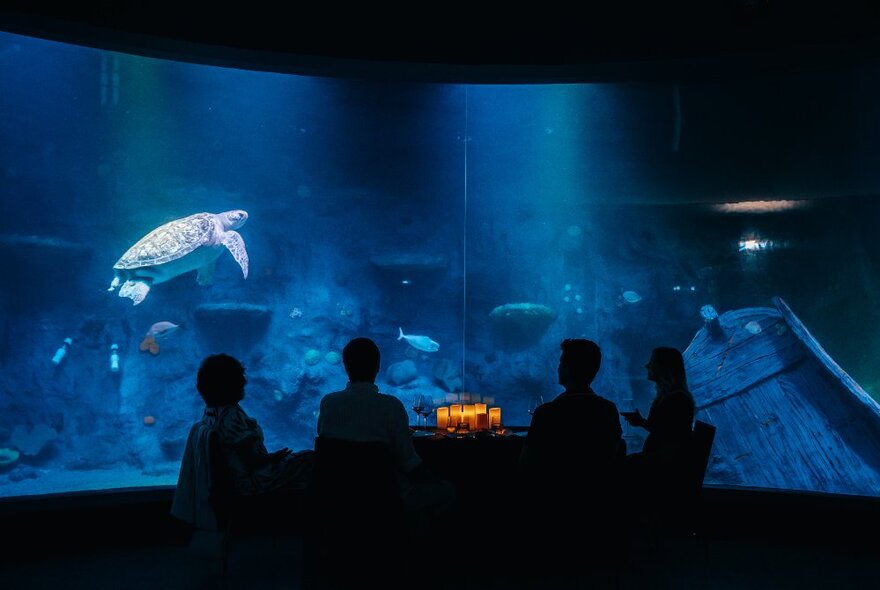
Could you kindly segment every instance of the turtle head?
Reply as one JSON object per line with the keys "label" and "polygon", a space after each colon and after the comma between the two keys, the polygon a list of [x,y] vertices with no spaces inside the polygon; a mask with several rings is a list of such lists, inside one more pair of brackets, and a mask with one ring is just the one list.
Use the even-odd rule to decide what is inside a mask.
{"label": "turtle head", "polygon": [[248,218],[247,212],[243,210],[231,210],[218,215],[224,225],[224,229],[232,229],[233,230],[242,227]]}

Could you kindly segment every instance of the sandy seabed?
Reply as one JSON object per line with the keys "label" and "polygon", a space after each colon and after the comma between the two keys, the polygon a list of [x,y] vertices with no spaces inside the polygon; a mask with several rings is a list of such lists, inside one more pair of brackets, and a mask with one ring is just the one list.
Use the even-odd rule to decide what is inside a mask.
{"label": "sandy seabed", "polygon": [[109,469],[105,470],[79,471],[38,470],[39,477],[10,482],[7,478],[0,477],[0,498],[6,498],[77,492],[104,491],[131,488],[140,488],[158,486],[172,486],[177,484],[177,473],[158,475],[146,475],[138,470],[128,469]]}

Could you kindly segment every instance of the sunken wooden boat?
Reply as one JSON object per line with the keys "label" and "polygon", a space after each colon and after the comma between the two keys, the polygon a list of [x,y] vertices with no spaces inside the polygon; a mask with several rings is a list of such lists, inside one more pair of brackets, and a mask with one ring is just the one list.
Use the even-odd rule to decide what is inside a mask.
{"label": "sunken wooden boat", "polygon": [[718,315],[707,305],[702,316],[707,321],[684,352],[689,384],[697,406],[697,417],[718,427],[705,483],[874,496],[880,495],[880,406],[828,355],[784,301],[774,297],[773,307],[739,309]]}

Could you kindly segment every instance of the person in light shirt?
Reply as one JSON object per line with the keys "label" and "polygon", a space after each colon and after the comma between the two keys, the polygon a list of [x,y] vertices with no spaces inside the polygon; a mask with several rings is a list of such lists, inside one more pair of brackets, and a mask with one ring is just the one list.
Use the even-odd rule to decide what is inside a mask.
{"label": "person in light shirt", "polygon": [[406,409],[399,399],[391,395],[380,393],[375,383],[380,367],[380,350],[371,339],[362,337],[351,340],[343,349],[343,363],[349,380],[345,389],[325,395],[321,400],[317,427],[318,436],[358,442],[378,441],[387,445],[391,451],[398,473],[398,492],[405,506],[412,511],[428,509],[438,513],[450,511],[456,494],[453,485],[434,476],[418,455],[413,444]]}

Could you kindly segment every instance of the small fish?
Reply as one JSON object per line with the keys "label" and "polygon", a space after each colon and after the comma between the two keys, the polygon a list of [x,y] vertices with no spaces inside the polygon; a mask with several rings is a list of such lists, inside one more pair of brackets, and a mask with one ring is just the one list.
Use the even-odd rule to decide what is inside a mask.
{"label": "small fish", "polygon": [[399,328],[399,335],[398,340],[404,339],[413,347],[418,350],[426,352],[435,352],[439,350],[440,345],[428,337],[423,335],[405,335],[402,330],[402,328]]}
{"label": "small fish", "polygon": [[622,297],[624,301],[631,304],[636,303],[643,298],[637,293],[631,290],[627,290],[622,293]]}
{"label": "small fish", "polygon": [[151,326],[146,335],[146,337],[150,337],[157,339],[168,335],[177,329],[180,326],[166,321],[162,321],[156,323]]}

